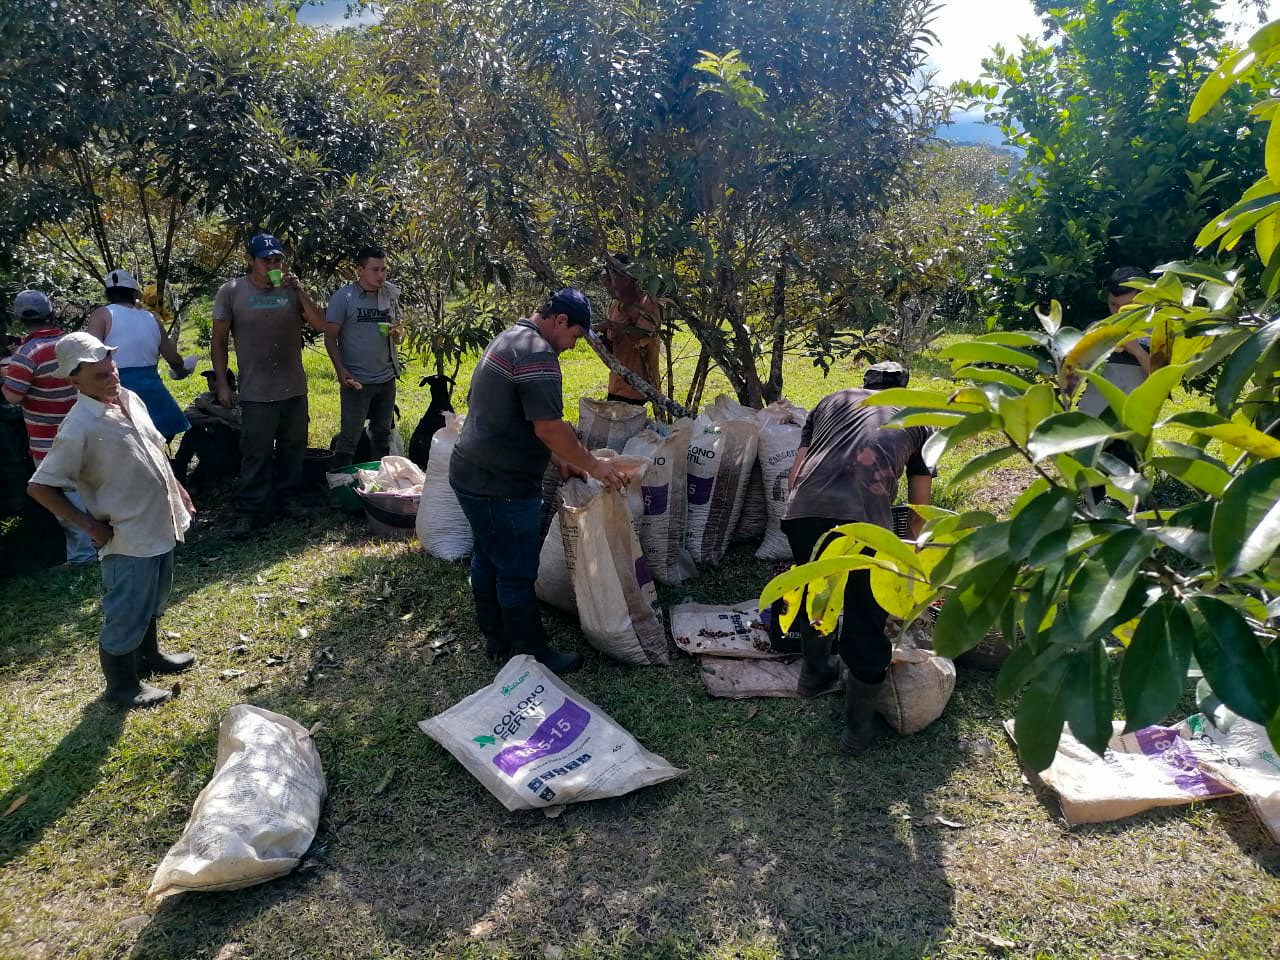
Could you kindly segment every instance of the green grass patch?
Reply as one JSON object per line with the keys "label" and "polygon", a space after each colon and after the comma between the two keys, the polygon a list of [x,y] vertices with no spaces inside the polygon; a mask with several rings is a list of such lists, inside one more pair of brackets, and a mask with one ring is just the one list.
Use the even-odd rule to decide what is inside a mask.
{"label": "green grass patch", "polygon": [[[559,819],[507,812],[415,725],[487,683],[494,675],[471,617],[465,566],[427,559],[410,545],[373,541],[362,523],[321,504],[305,523],[276,525],[261,539],[236,544],[225,537],[215,496],[179,556],[173,603],[161,626],[181,635],[166,642],[201,657],[174,703],[126,716],[103,707],[95,648],[99,618],[97,574],[49,570],[4,582],[5,616],[0,634],[0,958],[342,958],[761,960],[766,958],[1197,957],[1267,958],[1280,940],[1280,859],[1240,798],[1155,812],[1119,823],[1066,831],[1052,799],[1027,785],[998,724],[1007,714],[986,674],[962,671],[954,699],[938,723],[854,761],[836,755],[837,700],[735,702],[709,699],[687,657],[664,669],[624,667],[593,654],[571,682],[655,751],[690,771],[683,779],[617,799],[570,807]],[[237,702],[255,703],[310,724],[318,721],[330,792],[316,845],[303,868],[282,880],[241,891],[148,902],[144,890],[214,766],[218,720]],[[740,547],[718,568],[661,595],[665,606],[685,598],[734,602],[759,592],[770,572]],[[313,445],[325,446],[337,425],[337,390],[323,352],[308,349]],[[825,381],[799,361],[788,365],[788,396],[808,407],[830,390],[860,382],[860,371],[841,366]],[[583,348],[565,358],[566,402],[604,393],[605,371]],[[414,366],[402,384],[406,436],[428,402]],[[556,643],[587,649],[572,621],[547,614]],[[990,757],[961,751],[961,737],[992,740]],[[930,813],[964,824],[958,831],[923,824]],[[988,482],[962,495],[1000,501]],[[178,384],[184,399],[205,381]]]}

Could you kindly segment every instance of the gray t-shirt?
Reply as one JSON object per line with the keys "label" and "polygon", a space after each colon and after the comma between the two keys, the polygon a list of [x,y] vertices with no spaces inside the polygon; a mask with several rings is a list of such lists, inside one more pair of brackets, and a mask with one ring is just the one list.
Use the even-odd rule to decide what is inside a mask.
{"label": "gray t-shirt", "polygon": [[338,341],[343,364],[351,375],[364,384],[384,383],[397,376],[391,338],[381,333],[378,324],[395,322],[399,306],[395,288],[384,285],[384,289],[371,293],[366,291],[355,281],[334,292],[327,305],[326,322],[341,326]]}
{"label": "gray t-shirt", "polygon": [[285,287],[259,288],[246,276],[227,281],[217,291],[212,310],[212,319],[229,321],[235,348],[239,398],[249,402],[272,402],[307,395],[307,384],[302,362],[302,327],[305,320],[295,291]]}
{"label": "gray t-shirt", "polygon": [[924,427],[888,428],[884,426],[900,408],[860,405],[876,391],[850,388],[826,396],[811,412],[802,431],[801,446],[809,448],[789,496],[785,518],[823,518],[846,522],[869,522],[892,530],[891,506],[896,496],[898,479],[905,471],[908,476],[932,476],[920,453],[932,430]]}
{"label": "gray t-shirt", "polygon": [[541,496],[541,480],[550,458],[550,450],[537,438],[531,421],[563,418],[562,374],[556,353],[531,321],[521,320],[491,341],[472,374],[466,419],[450,463],[450,483],[459,490],[470,495],[514,499],[535,499]]}

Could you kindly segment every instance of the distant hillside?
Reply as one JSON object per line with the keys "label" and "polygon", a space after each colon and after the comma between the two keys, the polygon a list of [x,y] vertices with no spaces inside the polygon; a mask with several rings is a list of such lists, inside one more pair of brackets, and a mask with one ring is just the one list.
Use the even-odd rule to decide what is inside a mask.
{"label": "distant hillside", "polygon": [[941,138],[956,144],[977,144],[1016,150],[1018,148],[1010,147],[1004,143],[1004,138],[999,128],[976,120],[958,118],[938,128],[937,135]]}

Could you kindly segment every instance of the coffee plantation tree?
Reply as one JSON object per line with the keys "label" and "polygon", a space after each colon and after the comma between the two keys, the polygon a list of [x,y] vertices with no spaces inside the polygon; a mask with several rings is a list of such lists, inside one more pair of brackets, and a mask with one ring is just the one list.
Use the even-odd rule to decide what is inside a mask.
{"label": "coffee plantation tree", "polygon": [[[1280,652],[1274,621],[1280,613],[1280,505],[1280,320],[1244,306],[1244,275],[1208,262],[1178,262],[1158,268],[1156,281],[1136,281],[1133,304],[1082,331],[1063,324],[1059,305],[1038,313],[1040,330],[996,332],[954,344],[940,353],[952,364],[955,390],[882,390],[872,402],[901,407],[893,423],[936,427],[925,454],[934,461],[970,437],[995,438],[995,447],[969,459],[949,481],[953,487],[1007,460],[1023,461],[1037,476],[1002,519],[985,512],[919,508],[927,522],[915,547],[870,524],[850,524],[812,561],[773,579],[760,602],[788,599],[786,626],[802,611],[822,631],[834,630],[849,570],[869,569],[874,593],[889,612],[910,622],[941,600],[934,637],[937,653],[957,657],[997,630],[1013,650],[997,677],[997,696],[1015,701],[1015,735],[1023,762],[1039,771],[1050,765],[1065,723],[1077,738],[1100,754],[1111,737],[1116,688],[1128,731],[1162,721],[1174,710],[1193,677],[1200,706],[1220,725],[1238,715],[1263,725],[1280,749]],[[1254,108],[1270,125],[1267,174],[1200,234],[1200,243],[1230,250],[1252,229],[1268,295],[1280,288],[1276,230],[1280,215],[1280,133],[1275,122],[1277,99]],[[1192,111],[1198,120],[1234,82],[1250,79],[1280,59],[1279,21],[1263,28],[1207,79]],[[1153,374],[1127,396],[1097,372],[1114,348],[1150,335]],[[1169,411],[1171,398],[1180,383],[1219,364],[1210,410]],[[1149,496],[1162,473],[1185,488],[1184,505],[1161,508]],[[1102,394],[1108,408],[1095,418],[1076,408],[1082,387],[1088,383]],[[1114,440],[1132,446],[1135,467],[1105,449]]]}

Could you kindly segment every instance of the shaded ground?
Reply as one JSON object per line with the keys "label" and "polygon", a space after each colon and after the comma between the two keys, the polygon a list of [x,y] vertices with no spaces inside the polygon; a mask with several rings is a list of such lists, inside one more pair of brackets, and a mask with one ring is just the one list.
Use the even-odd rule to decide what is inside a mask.
{"label": "shaded ground", "polygon": [[[174,607],[163,624],[201,656],[174,704],[125,717],[99,703],[97,574],[52,570],[4,582],[0,647],[0,958],[502,958],[1045,957],[1274,957],[1280,938],[1280,858],[1240,799],[1150,813],[1119,824],[1066,831],[1053,801],[1027,786],[998,727],[1004,715],[987,674],[962,672],[955,697],[941,721],[855,762],[834,755],[837,701],[712,701],[688,658],[665,669],[623,667],[592,654],[572,683],[656,752],[690,771],[683,779],[622,798],[573,807],[557,819],[507,812],[415,725],[486,683],[493,676],[470,620],[464,567],[426,559],[408,545],[373,542],[362,525],[321,506],[306,526],[276,526],[248,545],[223,539],[216,496],[202,499],[203,521],[179,555]],[[301,871],[275,882],[234,893],[180,896],[157,906],[144,897],[150,878],[214,766],[216,723],[235,702],[252,702],[326,727],[319,739],[331,789],[316,846]],[[666,606],[681,600],[736,601],[757,593],[769,572],[739,550],[722,567],[662,596]],[[1016,472],[983,479],[955,496],[997,509],[1019,486]],[[805,403],[856,378],[846,370],[833,382],[799,382],[792,394]],[[317,389],[312,442],[324,436],[334,412]],[[593,367],[569,370],[570,395],[598,387]],[[572,623],[550,621],[560,643],[582,647]],[[989,757],[963,751],[960,738],[991,740]],[[932,813],[964,826],[928,825]]]}

